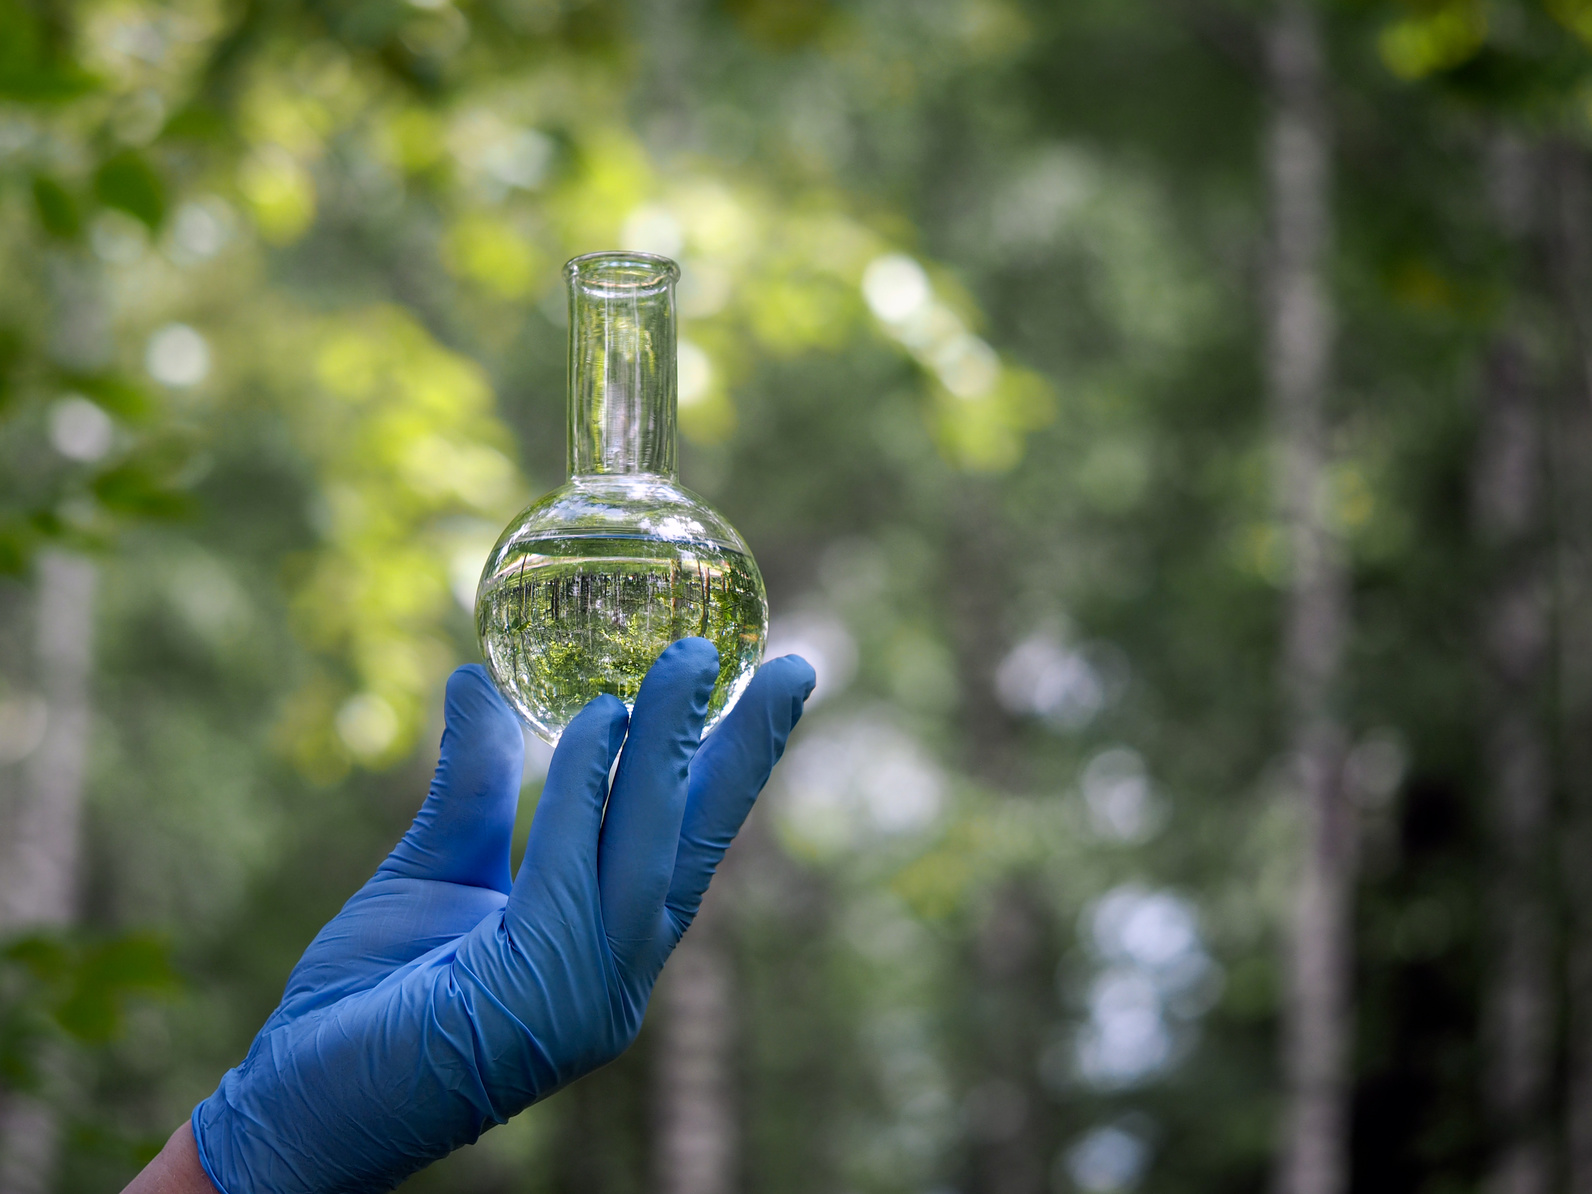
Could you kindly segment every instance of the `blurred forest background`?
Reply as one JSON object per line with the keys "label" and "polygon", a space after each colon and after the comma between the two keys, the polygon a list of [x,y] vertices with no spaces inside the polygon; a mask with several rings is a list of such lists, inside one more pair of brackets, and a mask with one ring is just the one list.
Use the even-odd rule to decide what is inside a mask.
{"label": "blurred forest background", "polygon": [[[484,553],[513,512],[564,477],[564,258],[604,247],[658,250],[681,260],[682,477],[740,527],[769,581],[775,650],[806,654],[821,684],[781,768],[662,985],[636,1049],[405,1186],[466,1194],[960,1194],[1592,1190],[1592,2],[1545,0],[0,0],[0,729],[0,1192],[115,1191],[243,1052],[303,946],[392,845],[425,792],[447,671],[476,656],[468,610]],[[532,750],[522,835],[547,759]]]}

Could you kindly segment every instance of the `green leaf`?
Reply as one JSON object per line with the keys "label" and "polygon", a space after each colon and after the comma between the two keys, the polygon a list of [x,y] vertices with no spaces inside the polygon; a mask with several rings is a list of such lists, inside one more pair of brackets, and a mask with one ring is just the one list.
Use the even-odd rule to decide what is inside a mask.
{"label": "green leaf", "polygon": [[36,526],[31,518],[23,517],[8,512],[0,515],[0,575],[16,577],[26,573],[40,537]]}
{"label": "green leaf", "polygon": [[340,40],[355,46],[378,46],[397,33],[412,12],[409,5],[388,0],[355,0],[336,11],[334,27]]}
{"label": "green leaf", "polygon": [[79,979],[88,985],[128,992],[170,992],[180,983],[171,963],[169,945],[163,937],[148,933],[134,933],[104,941],[90,948],[85,956]]}
{"label": "green leaf", "polygon": [[832,19],[831,5],[824,0],[728,0],[725,6],[740,27],[755,40],[773,48],[789,51],[811,44],[822,35]]}
{"label": "green leaf", "polygon": [[20,0],[0,0],[0,97],[28,102],[50,102],[70,99],[96,88],[98,80],[69,61],[63,61],[48,47],[40,18]]}
{"label": "green leaf", "polygon": [[85,948],[80,956],[68,996],[55,1010],[54,1019],[69,1035],[82,1042],[96,1044],[111,1040],[120,1032],[122,1004],[130,994],[168,994],[181,985],[170,963],[168,947],[161,939],[146,935],[129,935]]}
{"label": "green leaf", "polygon": [[[130,423],[136,423],[146,420],[157,412],[158,406],[149,391],[115,373],[90,374],[62,373],[60,379],[63,387],[77,391],[90,398],[107,411]],[[4,360],[0,359],[0,370]]]}
{"label": "green leaf", "polygon": [[58,981],[69,972],[72,962],[69,947],[59,938],[42,934],[30,934],[9,943],[0,955],[0,959],[21,965],[37,979],[46,982]]}
{"label": "green leaf", "polygon": [[25,529],[6,522],[0,525],[0,576],[20,577],[26,574],[35,544],[33,538],[25,533]]}
{"label": "green leaf", "polygon": [[98,939],[77,934],[39,932],[0,943],[0,1089],[36,1090],[41,1079],[40,1054],[54,1040],[69,1039],[83,1045],[101,1045],[115,1038],[122,1029],[124,1004],[131,995],[171,995],[182,985],[170,961],[169,946],[163,938],[141,933]]}
{"label": "green leaf", "polygon": [[174,113],[162,129],[161,136],[165,139],[178,138],[202,141],[221,141],[228,137],[232,130],[225,114],[215,107],[201,102],[195,102]]}
{"label": "green leaf", "polygon": [[22,334],[13,327],[0,326],[0,413],[4,410],[14,396],[16,375],[25,357],[25,340]]}
{"label": "green leaf", "polygon": [[126,212],[141,221],[153,231],[158,229],[164,218],[166,208],[165,189],[163,181],[143,156],[132,150],[124,150],[103,162],[96,173],[94,184],[96,196],[106,205]]}
{"label": "green leaf", "polygon": [[191,511],[192,504],[188,495],[170,486],[165,470],[156,470],[143,460],[133,459],[96,477],[92,485],[95,497],[109,511],[132,516],[169,519],[182,517]]}
{"label": "green leaf", "polygon": [[75,239],[81,233],[81,220],[77,204],[64,186],[58,180],[40,173],[33,178],[32,188],[35,207],[43,227],[50,235],[63,239]]}

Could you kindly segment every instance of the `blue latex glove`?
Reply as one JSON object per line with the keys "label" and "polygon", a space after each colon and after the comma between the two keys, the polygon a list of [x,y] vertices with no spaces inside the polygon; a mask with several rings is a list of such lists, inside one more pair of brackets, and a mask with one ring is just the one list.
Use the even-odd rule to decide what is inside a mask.
{"label": "blue latex glove", "polygon": [[[740,702],[697,750],[717,666],[716,650],[703,638],[671,644],[650,671],[629,718],[621,701],[607,695],[590,703],[567,727],[552,760],[521,868],[510,885],[509,852],[524,750],[519,725],[480,667],[461,667],[449,680],[440,760],[428,797],[407,834],[373,877],[319,933],[290,977],[282,1002],[260,1031],[246,1058],[192,1114],[202,1166],[222,1194],[325,1194],[382,1190],[622,1052],[634,1040],[660,968],[695,915],[710,878],[778,758],[815,682],[811,667],[792,655],[760,668]],[[611,793],[607,776],[624,745]]]}

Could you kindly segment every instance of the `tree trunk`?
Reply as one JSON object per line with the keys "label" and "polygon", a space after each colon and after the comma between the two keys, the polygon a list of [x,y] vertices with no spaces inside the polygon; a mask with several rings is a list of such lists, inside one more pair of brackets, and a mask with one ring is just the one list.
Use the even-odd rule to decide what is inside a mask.
{"label": "tree trunk", "polygon": [[[90,733],[89,691],[96,570],[86,559],[60,552],[48,552],[38,561],[33,626],[35,683],[45,703],[44,735],[23,762],[22,782],[5,818],[7,832],[0,856],[0,936],[35,927],[57,927],[71,923],[75,913],[82,799]],[[40,1194],[49,1187],[57,1145],[57,1123],[48,1105],[31,1097],[11,1096],[0,1102],[0,1194]]]}
{"label": "tree trunk", "polygon": [[656,1003],[660,1015],[658,1046],[654,1064],[656,1188],[664,1194],[730,1194],[737,1186],[739,1124],[734,1093],[735,983],[724,913],[726,877],[723,866],[696,919],[671,958],[658,988]]}
{"label": "tree trunk", "polygon": [[[1473,487],[1476,533],[1494,578],[1481,610],[1480,635],[1485,687],[1480,712],[1489,837],[1494,851],[1488,898],[1492,956],[1483,991],[1484,1096],[1495,1141],[1487,1187],[1496,1194],[1546,1194],[1551,1178],[1546,1122],[1552,1067],[1553,945],[1545,870],[1551,802],[1550,751],[1542,720],[1550,637],[1548,563],[1543,527],[1544,469],[1540,416],[1524,334],[1513,322],[1497,335],[1487,355]],[[1514,137],[1498,136],[1489,144],[1487,182],[1501,228],[1522,249],[1529,247],[1543,153]]]}
{"label": "tree trunk", "polygon": [[1022,880],[1012,878],[997,891],[975,939],[972,962],[978,985],[979,1062],[985,1077],[969,1094],[963,1106],[973,1177],[972,1194],[1042,1194],[1049,1189],[1043,1118],[1045,1100],[1036,1080],[1035,1054],[1054,1005],[1054,989],[1043,904]]}
{"label": "tree trunk", "polygon": [[1585,862],[1592,857],[1592,746],[1585,729],[1592,721],[1592,535],[1592,361],[1592,206],[1585,155],[1577,146],[1559,144],[1551,156],[1551,220],[1548,235],[1558,292],[1568,316],[1578,367],[1565,402],[1554,404],[1551,474],[1554,480],[1558,625],[1557,647],[1558,709],[1568,820],[1560,866],[1568,909],[1567,994],[1566,1184],[1569,1194],[1592,1194],[1592,875]]}
{"label": "tree trunk", "polygon": [[10,927],[66,925],[73,920],[78,872],[79,826],[90,730],[89,686],[93,647],[93,611],[96,569],[88,560],[62,552],[49,552],[39,559],[35,624],[37,678],[48,713],[42,740],[25,762],[26,793],[16,812],[4,875],[0,877],[0,922]]}
{"label": "tree trunk", "polygon": [[1483,611],[1482,635],[1487,682],[1483,737],[1489,822],[1495,858],[1489,898],[1493,953],[1485,995],[1485,1091],[1497,1144],[1488,1185],[1497,1194],[1545,1194],[1549,1181],[1548,1147],[1544,1129],[1551,1067],[1552,977],[1550,917],[1543,880],[1550,808],[1549,751],[1539,718],[1548,636],[1548,595],[1539,551],[1540,435],[1524,347],[1516,335],[1504,334],[1490,352],[1476,474],[1477,518],[1483,537],[1497,554],[1499,579]]}
{"label": "tree trunk", "polygon": [[644,49],[641,95],[638,116],[650,150],[666,162],[687,146],[691,136],[691,114],[689,110],[689,87],[694,67],[692,56],[694,48],[693,25],[699,14],[700,0],[643,0],[635,14]]}
{"label": "tree trunk", "polygon": [[1286,602],[1282,666],[1289,713],[1288,740],[1296,783],[1302,799],[1304,837],[1288,954],[1284,1038],[1286,1100],[1275,1184],[1278,1194],[1341,1194],[1347,1182],[1352,951],[1350,923],[1354,866],[1353,816],[1342,783],[1344,736],[1334,703],[1346,623],[1347,585],[1343,560],[1325,508],[1327,482],[1326,405],[1334,319],[1324,274],[1330,239],[1330,145],[1321,38],[1316,11],[1306,0],[1282,0],[1268,31],[1267,55],[1272,113],[1265,150],[1272,229],[1267,346],[1276,460],[1275,497],[1288,534],[1291,570]]}

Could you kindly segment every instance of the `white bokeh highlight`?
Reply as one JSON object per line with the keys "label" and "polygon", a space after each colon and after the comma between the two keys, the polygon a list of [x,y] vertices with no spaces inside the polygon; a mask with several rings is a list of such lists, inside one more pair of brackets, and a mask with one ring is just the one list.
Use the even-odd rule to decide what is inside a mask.
{"label": "white bokeh highlight", "polygon": [[89,463],[103,458],[114,445],[115,428],[111,417],[99,406],[82,395],[67,395],[52,405],[49,414],[49,436],[52,447],[62,456],[75,461]]}
{"label": "white bokeh highlight", "polygon": [[171,323],[157,330],[149,339],[145,355],[145,367],[152,378],[166,385],[181,388],[196,385],[207,377],[211,368],[211,352],[207,341],[197,330],[184,323]]}
{"label": "white bokeh highlight", "polygon": [[946,390],[959,399],[973,401],[993,393],[1001,378],[1000,360],[991,346],[972,331],[950,307],[935,299],[932,283],[922,266],[908,255],[896,253],[879,256],[867,265],[860,280],[863,298],[886,332],[908,349],[923,366],[933,372]]}
{"label": "white bokeh highlight", "polygon": [[902,323],[928,305],[932,297],[932,290],[926,273],[916,261],[906,255],[892,254],[877,258],[868,265],[863,275],[862,288],[865,300],[877,318],[886,323]]}
{"label": "white bokeh highlight", "polygon": [[626,218],[621,229],[621,244],[624,249],[658,254],[672,258],[678,257],[684,245],[684,232],[679,221],[670,210],[658,204],[644,204],[632,210]]}
{"label": "white bokeh highlight", "polygon": [[935,824],[946,800],[946,780],[942,771],[920,744],[883,713],[865,711],[842,722],[830,723],[803,737],[780,765],[784,797],[780,809],[783,827],[800,845],[822,853],[836,853],[876,841],[918,833]]}
{"label": "white bokeh highlight", "polygon": [[362,693],[348,699],[340,708],[335,719],[336,728],[342,741],[357,757],[368,758],[378,755],[389,747],[397,736],[399,726],[397,714],[385,699],[374,693]]}
{"label": "white bokeh highlight", "polygon": [[1106,1089],[1135,1086],[1167,1070],[1182,1056],[1192,1039],[1192,1022],[1209,1010],[1221,991],[1222,971],[1205,951],[1195,910],[1185,898],[1169,890],[1153,891],[1131,884],[1115,887],[1085,913],[1085,933],[1102,965],[1088,988],[1088,1016],[1076,1039],[1076,1069],[1086,1083]]}
{"label": "white bokeh highlight", "polygon": [[484,145],[477,162],[485,173],[506,185],[525,190],[535,190],[543,182],[554,154],[555,144],[551,138],[537,129],[514,129]]}
{"label": "white bokeh highlight", "polygon": [[698,404],[708,397],[713,378],[713,369],[711,360],[706,352],[693,342],[681,338],[677,345],[677,399],[680,407],[687,408]]}
{"label": "white bokeh highlight", "polygon": [[1138,1187],[1146,1171],[1150,1158],[1149,1145],[1141,1135],[1118,1125],[1101,1125],[1089,1131],[1067,1150],[1063,1157],[1063,1168],[1073,1187],[1085,1194],[1123,1194]]}
{"label": "white bokeh highlight", "polygon": [[1128,844],[1139,844],[1152,838],[1164,824],[1166,812],[1164,803],[1155,792],[1142,757],[1131,748],[1116,746],[1098,752],[1084,765],[1079,782],[1092,828],[1099,837]]}
{"label": "white bokeh highlight", "polygon": [[1084,651],[1071,647],[1051,631],[1039,631],[1018,643],[1001,662],[995,676],[996,695],[1002,706],[1014,714],[1037,716],[1061,728],[1072,730],[1088,725],[1107,703],[1109,693],[1106,681]]}
{"label": "white bokeh highlight", "polygon": [[816,686],[805,707],[811,709],[844,691],[855,676],[858,662],[858,649],[854,637],[838,618],[822,613],[807,613],[775,618],[771,623],[764,657],[770,659],[793,654],[802,657],[813,667],[816,675]]}
{"label": "white bokeh highlight", "polygon": [[208,260],[219,254],[231,239],[236,225],[236,216],[231,207],[218,197],[209,196],[184,202],[173,215],[170,230],[171,243],[175,255],[184,263],[195,263]]}

